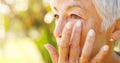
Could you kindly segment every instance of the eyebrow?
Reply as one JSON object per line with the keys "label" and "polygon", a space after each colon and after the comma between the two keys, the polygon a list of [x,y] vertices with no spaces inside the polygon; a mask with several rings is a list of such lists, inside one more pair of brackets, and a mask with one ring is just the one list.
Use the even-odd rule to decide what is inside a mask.
{"label": "eyebrow", "polygon": [[53,8],[57,11],[59,10],[54,6]]}
{"label": "eyebrow", "polygon": [[[66,8],[65,6],[65,10],[67,10],[73,7],[77,7],[82,8],[80,4],[70,4],[69,6],[68,4]],[[54,6],[53,8],[57,11],[59,10]]]}
{"label": "eyebrow", "polygon": [[64,9],[69,9],[73,7],[77,7],[81,8],[81,6],[80,5],[72,4],[73,5],[69,5]]}

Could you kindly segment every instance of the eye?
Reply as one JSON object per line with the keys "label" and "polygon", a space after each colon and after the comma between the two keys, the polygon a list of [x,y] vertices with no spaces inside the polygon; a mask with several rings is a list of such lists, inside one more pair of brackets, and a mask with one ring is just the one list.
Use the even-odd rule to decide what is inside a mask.
{"label": "eye", "polygon": [[75,19],[81,19],[81,17],[75,14],[71,14],[70,17],[70,18]]}
{"label": "eye", "polygon": [[59,15],[55,14],[54,13],[54,18],[57,19],[59,18]]}

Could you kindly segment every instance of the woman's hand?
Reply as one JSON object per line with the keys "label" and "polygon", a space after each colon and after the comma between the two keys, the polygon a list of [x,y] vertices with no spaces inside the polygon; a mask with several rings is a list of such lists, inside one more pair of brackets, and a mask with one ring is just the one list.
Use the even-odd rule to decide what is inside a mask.
{"label": "woman's hand", "polygon": [[92,51],[95,38],[95,34],[94,30],[91,29],[88,33],[86,39],[85,44],[82,50],[83,51],[79,51],[81,50],[80,45],[81,30],[82,26],[81,21],[77,21],[74,25],[70,22],[66,24],[63,30],[62,36],[58,43],[59,53],[59,55],[56,50],[52,45],[48,44],[45,45],[46,49],[49,51],[51,58],[53,62],[54,63],[101,63],[101,62],[103,58],[107,53],[109,49],[108,45],[104,45],[95,57],[91,59],[93,60],[89,61]]}

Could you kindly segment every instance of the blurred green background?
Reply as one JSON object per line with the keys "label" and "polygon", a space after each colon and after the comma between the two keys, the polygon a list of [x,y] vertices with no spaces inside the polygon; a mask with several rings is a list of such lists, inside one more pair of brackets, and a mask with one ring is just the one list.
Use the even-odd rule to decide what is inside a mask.
{"label": "blurred green background", "polygon": [[56,45],[55,38],[53,36],[54,24],[53,20],[54,21],[52,12],[50,10],[49,4],[48,0],[0,0],[0,63],[52,63],[50,59],[50,57],[47,51],[44,47],[44,44],[49,43],[56,47]]}
{"label": "blurred green background", "polygon": [[[54,36],[53,38],[54,22],[53,13],[51,11],[48,0],[0,0],[0,63],[52,63],[49,55],[47,51],[44,47],[44,44],[49,43],[56,47],[57,48],[55,40]],[[118,49],[120,48],[116,47],[115,46],[115,50],[119,51]],[[118,45],[118,41],[116,44]]]}

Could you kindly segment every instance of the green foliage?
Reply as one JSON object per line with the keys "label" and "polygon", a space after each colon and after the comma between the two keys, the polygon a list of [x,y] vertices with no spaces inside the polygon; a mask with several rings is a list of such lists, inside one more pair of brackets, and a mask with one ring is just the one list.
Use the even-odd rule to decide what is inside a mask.
{"label": "green foliage", "polygon": [[[17,0],[13,1],[10,5],[9,2],[2,0],[1,3],[4,4],[7,8],[8,6],[9,11],[10,12],[6,11],[6,14],[1,12],[0,16],[4,16],[2,17],[0,17],[0,19],[4,19],[2,20],[0,20],[2,22],[4,22],[4,24],[0,24],[0,26],[4,26],[5,34],[4,40],[6,41],[7,40],[12,37],[8,37],[10,32],[11,33],[13,34],[10,34],[14,37],[20,38],[24,38],[22,39],[25,40],[24,37],[27,37],[34,41],[34,42],[36,45],[39,51],[42,56],[42,57],[45,62],[46,63],[52,63],[48,52],[45,48],[44,45],[48,43],[52,44],[53,46],[57,48],[56,41],[55,43],[55,38],[53,37],[54,23],[52,18],[52,22],[51,20],[50,23],[46,23],[44,20],[44,16],[49,12],[51,12],[50,6],[49,6],[48,2],[47,2],[44,0]],[[16,38],[12,38],[15,40],[16,40]],[[16,43],[18,42],[14,42],[12,43]],[[19,6],[17,7],[14,6]],[[4,8],[3,10],[5,10]],[[7,37],[9,38],[6,38]]]}

